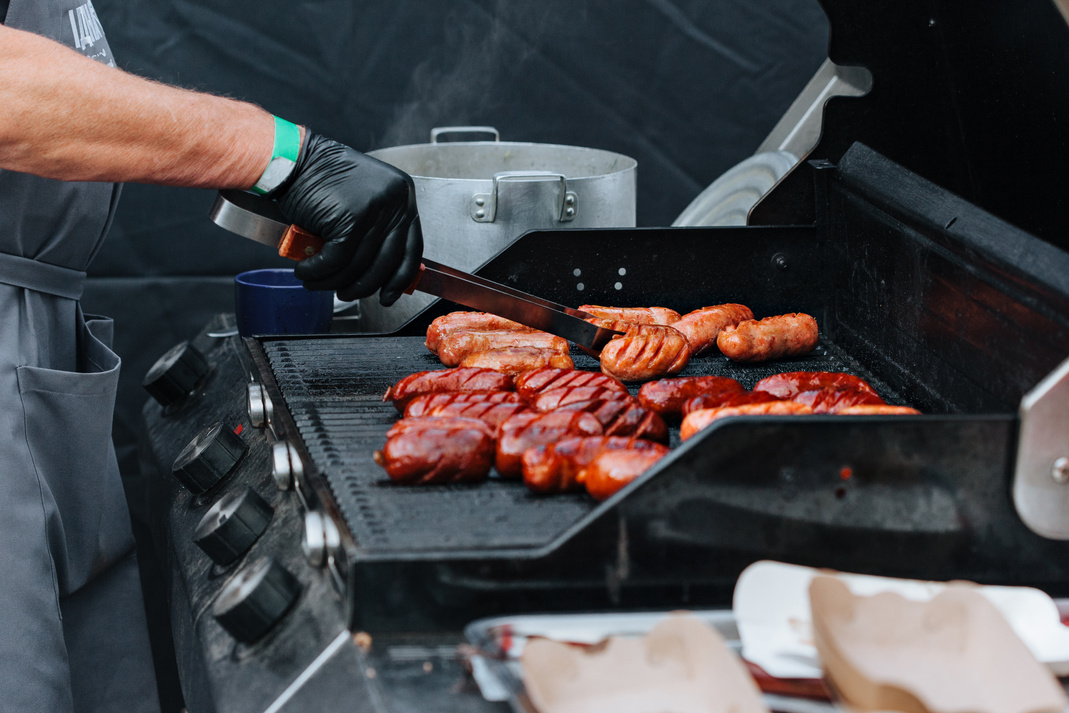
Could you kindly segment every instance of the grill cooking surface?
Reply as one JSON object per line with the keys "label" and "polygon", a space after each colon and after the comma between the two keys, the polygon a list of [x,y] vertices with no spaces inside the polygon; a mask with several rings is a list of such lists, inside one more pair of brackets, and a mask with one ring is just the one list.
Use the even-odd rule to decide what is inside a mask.
{"label": "grill cooking surface", "polygon": [[[598,505],[586,495],[533,496],[520,481],[504,481],[492,473],[489,481],[475,485],[401,486],[392,484],[372,456],[384,444],[386,432],[400,414],[381,398],[389,386],[413,372],[445,368],[428,351],[419,337],[372,338],[342,337],[309,339],[266,339],[261,342],[288,409],[318,472],[326,479],[359,547],[365,554],[447,550],[452,552],[545,546]],[[823,340],[815,351],[803,358],[760,365],[737,365],[718,354],[694,358],[680,376],[715,374],[735,378],[748,389],[765,376],[785,371],[844,371],[865,377],[888,403],[901,403],[892,392],[835,345]],[[573,358],[578,369],[598,370],[598,362],[573,348]],[[679,445],[678,428],[672,428],[672,446]]]}

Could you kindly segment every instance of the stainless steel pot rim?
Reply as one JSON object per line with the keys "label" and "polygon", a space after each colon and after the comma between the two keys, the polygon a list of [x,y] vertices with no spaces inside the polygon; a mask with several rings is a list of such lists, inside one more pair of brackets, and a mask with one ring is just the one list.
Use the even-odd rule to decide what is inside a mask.
{"label": "stainless steel pot rim", "polygon": [[442,179],[477,182],[491,180],[495,173],[518,170],[553,171],[565,174],[569,180],[611,176],[634,172],[637,168],[637,160],[626,155],[604,149],[558,144],[547,144],[524,142],[476,141],[401,145],[368,151],[368,155],[392,164],[410,174],[413,178]]}

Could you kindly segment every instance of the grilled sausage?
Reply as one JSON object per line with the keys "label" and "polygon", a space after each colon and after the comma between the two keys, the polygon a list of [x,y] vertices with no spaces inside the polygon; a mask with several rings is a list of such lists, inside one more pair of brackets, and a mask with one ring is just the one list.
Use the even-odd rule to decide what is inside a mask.
{"label": "grilled sausage", "polygon": [[810,406],[814,413],[837,413],[845,408],[862,405],[885,405],[884,401],[878,396],[869,392],[856,389],[819,389],[801,392],[793,397],[792,401]]}
{"label": "grilled sausage", "polygon": [[598,436],[600,437],[571,438],[529,449],[523,454],[522,469],[524,482],[531,491],[544,494],[571,492],[582,489],[582,471],[599,455],[608,450],[653,451],[663,454],[668,451],[667,446],[636,438]]}
{"label": "grilled sausage", "polygon": [[650,380],[677,373],[685,367],[690,356],[690,348],[685,336],[671,327],[660,325],[637,325],[631,324],[622,336],[615,337],[606,344],[600,355],[601,370],[605,373],[625,382]]}
{"label": "grilled sausage", "polygon": [[530,332],[535,330],[505,318],[485,312],[475,312],[460,311],[447,314],[435,319],[428,328],[426,335],[426,346],[434,354],[438,353],[440,342],[447,335],[461,331],[505,331]]}
{"label": "grilled sausage", "polygon": [[550,413],[527,412],[517,414],[505,420],[499,428],[494,463],[496,469],[501,476],[507,478],[516,478],[522,474],[521,460],[525,451],[533,447],[576,436],[598,436],[603,433],[603,429],[597,418],[588,413],[580,411],[567,412],[559,411]]}
{"label": "grilled sausage", "polygon": [[919,415],[923,412],[910,407],[889,405],[857,405],[844,408],[836,412],[839,415]]}
{"label": "grilled sausage", "polygon": [[620,399],[612,398],[570,403],[560,408],[561,411],[585,411],[594,415],[602,425],[606,436],[633,436],[665,444],[669,443],[669,431],[664,419],[654,412],[647,409],[631,399]]}
{"label": "grilled sausage", "polygon": [[651,324],[670,325],[680,319],[679,313],[672,309],[661,307],[611,307],[595,305],[582,305],[577,309],[600,319],[635,324]]}
{"label": "grilled sausage", "polygon": [[499,392],[453,393],[435,393],[418,396],[409,401],[403,412],[404,418],[410,418],[439,415],[440,409],[454,404],[463,405],[474,403],[488,403],[493,404],[504,403],[521,404],[526,405],[518,393],[510,391],[497,391]]}
{"label": "grilled sausage", "polygon": [[744,321],[735,326],[724,329],[717,338],[717,344],[721,352],[734,362],[761,362],[779,358],[801,356],[813,350],[818,342],[818,328],[816,320],[810,315],[802,313],[792,313],[756,320]]}
{"label": "grilled sausage", "polygon": [[552,349],[524,346],[519,346],[477,352],[464,356],[459,365],[463,367],[471,367],[488,368],[515,376],[519,374],[546,366],[567,369],[573,368],[574,364],[570,356]]}
{"label": "grilled sausage", "polygon": [[622,392],[610,387],[596,386],[573,386],[551,389],[537,394],[531,404],[535,408],[540,411],[552,411],[572,403],[589,401],[597,399],[621,399],[627,401],[634,401],[633,397],[626,391]]}
{"label": "grilled sausage", "polygon": [[637,451],[631,450],[617,450],[600,453],[583,471],[581,479],[588,493],[597,500],[605,500],[641,475],[664,456],[665,452],[650,450]]}
{"label": "grilled sausage", "polygon": [[802,392],[828,388],[837,389],[847,388],[861,390],[876,395],[876,391],[864,380],[859,377],[850,374],[837,372],[821,372],[797,371],[777,374],[762,379],[755,384],[753,391],[762,391],[770,393],[782,399],[791,399],[796,395]]}
{"label": "grilled sausage", "polygon": [[405,377],[389,388],[383,396],[383,401],[391,400],[399,412],[403,411],[410,401],[418,396],[434,393],[459,392],[471,393],[478,392],[514,391],[513,380],[508,375],[489,369],[463,368],[418,372]]}
{"label": "grilled sausage", "polygon": [[383,448],[374,454],[374,461],[382,466],[393,481],[406,484],[438,484],[481,481],[487,477],[492,464],[494,449],[494,438],[490,427],[477,419],[445,417],[401,419],[387,432],[387,440]]}
{"label": "grilled sausage", "polygon": [[569,354],[568,342],[564,339],[544,332],[477,331],[453,332],[439,342],[438,356],[443,365],[453,367],[458,366],[467,355],[488,350],[524,346],[551,349],[563,354]]}
{"label": "grilled sausage", "polygon": [[671,326],[684,334],[690,345],[693,354],[699,354],[715,344],[719,333],[725,328],[736,325],[743,321],[755,319],[752,311],[744,305],[733,303],[727,303],[720,305],[705,307],[686,314]]}
{"label": "grilled sausage", "polygon": [[515,389],[525,400],[534,401],[538,394],[557,388],[587,386],[598,386],[618,391],[627,394],[627,388],[623,383],[616,379],[601,373],[574,369],[564,369],[548,366],[524,373],[515,378]]}
{"label": "grilled sausage", "polygon": [[682,414],[684,404],[691,398],[701,395],[713,395],[744,392],[743,386],[734,379],[718,376],[698,376],[664,379],[650,382],[643,385],[638,392],[638,399],[640,404],[666,418],[679,418]]}
{"label": "grilled sausage", "polygon": [[[514,414],[530,410],[530,407],[513,392],[499,392],[488,396],[505,395],[515,397],[511,400],[498,398],[492,399],[471,398],[478,395],[466,394],[431,395],[417,398],[405,408],[405,418],[424,417],[460,417],[477,419],[487,424],[496,433],[499,426],[508,418]],[[470,397],[465,399],[440,399],[440,397],[466,396]],[[438,397],[438,403],[432,403]]]}
{"label": "grilled sausage", "polygon": [[791,401],[778,400],[769,402],[749,404],[737,406],[698,410],[690,413],[683,419],[680,432],[681,439],[686,440],[711,424],[713,421],[732,416],[759,415],[800,415],[811,414],[812,410],[808,406]]}
{"label": "grilled sausage", "polygon": [[730,407],[784,400],[765,392],[729,392],[718,394],[699,395],[688,400],[681,411],[684,417],[693,411],[723,407]]}

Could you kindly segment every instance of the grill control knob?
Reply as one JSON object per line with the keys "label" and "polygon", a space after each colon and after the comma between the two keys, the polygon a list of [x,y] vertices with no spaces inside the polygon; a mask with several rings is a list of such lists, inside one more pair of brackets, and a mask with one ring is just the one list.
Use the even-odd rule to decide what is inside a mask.
{"label": "grill control knob", "polygon": [[221,423],[217,422],[198,434],[181,452],[172,466],[172,473],[186,488],[198,496],[207,491],[223,479],[241,459],[248,447],[240,437]]}
{"label": "grill control knob", "polygon": [[218,565],[228,565],[245,553],[267,528],[273,513],[273,508],[251,488],[246,488],[226,494],[208,510],[195,529],[194,542]]}
{"label": "grill control knob", "polygon": [[273,403],[263,386],[256,383],[248,384],[247,395],[248,412],[251,424],[257,428],[263,428],[271,423],[273,416]]}
{"label": "grill control knob", "polygon": [[187,341],[183,341],[164,354],[148,371],[142,381],[142,385],[154,399],[164,407],[179,403],[191,395],[210,370],[207,359]]}
{"label": "grill control knob", "polygon": [[340,547],[340,535],[336,525],[332,519],[316,510],[309,510],[305,515],[305,528],[302,543],[302,549],[310,564],[315,567],[321,567],[327,563],[329,557],[333,556]]}
{"label": "grill control knob", "polygon": [[219,623],[236,639],[245,643],[253,643],[267,633],[293,605],[301,591],[300,582],[287,570],[270,557],[264,557],[243,568],[224,588],[213,604],[213,614]]}

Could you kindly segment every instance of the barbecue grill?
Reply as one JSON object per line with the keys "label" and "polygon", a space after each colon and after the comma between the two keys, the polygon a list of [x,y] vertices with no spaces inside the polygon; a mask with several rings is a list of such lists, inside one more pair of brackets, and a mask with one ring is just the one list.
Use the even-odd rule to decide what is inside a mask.
{"label": "barbecue grill", "polygon": [[[681,375],[718,374],[750,386],[768,374],[799,370],[845,371],[864,377],[888,402],[913,406],[925,415],[886,417],[809,416],[744,418],[720,421],[683,444],[673,428],[671,454],[604,504],[582,495],[534,496],[520,483],[494,479],[475,485],[412,487],[392,485],[371,458],[399,414],[381,398],[387,387],[409,373],[441,367],[422,343],[431,319],[457,307],[438,301],[393,335],[218,338],[219,324],[162,360],[176,373],[153,374],[152,387],[166,405],[150,401],[144,412],[144,468],[158,472],[166,531],[158,535],[172,566],[172,617],[189,710],[297,710],[341,704],[363,710],[490,709],[477,695],[452,688],[459,671],[436,654],[471,620],[501,613],[728,606],[737,575],[748,563],[767,558],[874,574],[1038,586],[1054,596],[1069,596],[1069,542],[1036,534],[1066,527],[1069,510],[1041,511],[1035,500],[1066,503],[1057,468],[1028,469],[1040,447],[1066,444],[1069,418],[1054,402],[1069,382],[1069,255],[907,168],[919,149],[896,161],[897,140],[879,148],[857,140],[802,163],[754,214],[769,216],[804,202],[796,224],[719,228],[634,228],[529,232],[476,273],[562,304],[664,305],[682,312],[721,302],[742,302],[760,316],[799,311],[815,315],[822,330],[818,349],[801,359],[737,366],[718,354],[695,357]],[[420,651],[411,660],[362,649],[350,634],[357,631]],[[407,665],[423,656],[437,675],[414,682]],[[847,135],[865,114],[859,102],[841,127]],[[832,29],[858,29],[831,7]],[[1055,412],[1042,423],[1049,433],[1035,437],[1038,414]],[[596,370],[597,362],[579,353],[576,366]],[[399,692],[410,685],[428,693],[424,700]]]}

